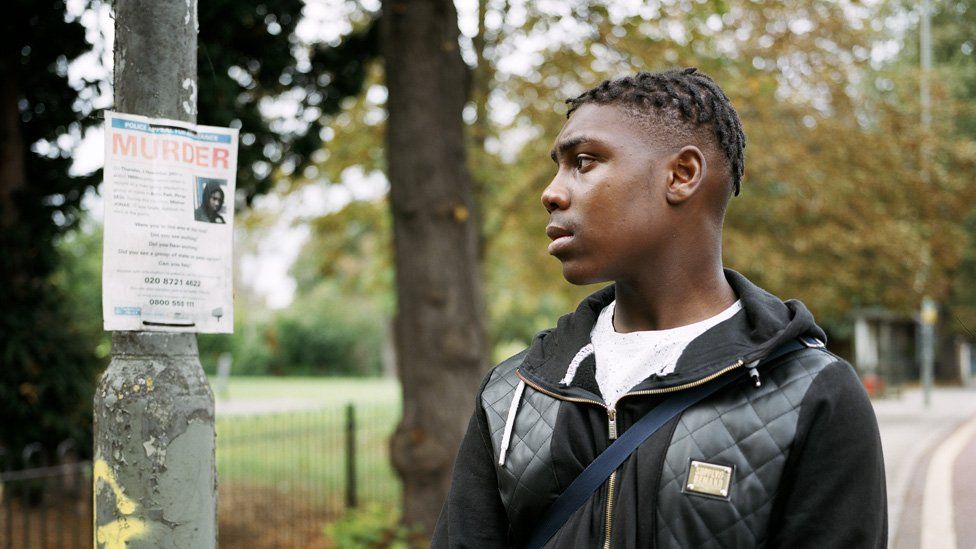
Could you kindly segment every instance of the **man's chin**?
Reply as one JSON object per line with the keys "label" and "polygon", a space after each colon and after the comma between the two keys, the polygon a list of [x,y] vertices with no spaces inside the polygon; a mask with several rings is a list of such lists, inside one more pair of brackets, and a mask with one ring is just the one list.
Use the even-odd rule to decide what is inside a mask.
{"label": "man's chin", "polygon": [[571,261],[564,261],[562,264],[562,272],[564,277],[569,283],[580,286],[599,283],[607,281],[608,279],[591,270],[585,268]]}

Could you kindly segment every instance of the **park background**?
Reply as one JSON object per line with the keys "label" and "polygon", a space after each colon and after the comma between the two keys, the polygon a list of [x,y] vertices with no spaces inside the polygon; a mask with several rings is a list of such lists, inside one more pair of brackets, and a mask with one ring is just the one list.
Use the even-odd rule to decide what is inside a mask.
{"label": "park background", "polygon": [[[441,492],[480,377],[491,364],[513,354],[595,288],[574,288],[562,279],[558,262],[546,254],[545,212],[537,198],[555,171],[547,152],[567,112],[563,100],[607,79],[645,69],[696,66],[722,85],[740,114],[747,137],[744,190],[730,205],[724,240],[725,263],[779,296],[804,300],[830,335],[831,349],[854,361],[879,394],[918,382],[914,321],[923,296],[939,304],[936,376],[944,384],[964,381],[957,352],[976,327],[976,62],[976,1],[932,1],[932,67],[922,79],[919,38],[920,8],[912,1],[564,1],[474,0],[423,3],[422,24],[456,40],[438,49],[458,58],[409,60],[381,18],[403,4],[333,0],[200,0],[199,123],[241,128],[235,240],[235,334],[199,336],[200,358],[216,392],[222,546],[272,546],[421,544],[437,505],[401,506],[402,482],[431,484]],[[5,17],[0,79],[0,470],[90,458],[92,392],[112,350],[101,320],[100,110],[112,108],[112,4],[92,0],[48,1],[14,0]],[[79,528],[90,528],[90,512],[48,495],[52,487],[9,484],[3,500],[10,514],[0,534],[44,536],[45,522],[80,512]],[[396,254],[395,217],[429,213],[469,247],[455,264],[415,241]],[[433,414],[458,431],[431,449],[389,441],[404,408]],[[389,146],[406,127],[441,142],[460,129],[464,135],[425,171],[410,163],[411,148]],[[871,364],[856,362],[855,333],[858,323],[890,336]],[[445,292],[396,273],[404,256],[436,268]],[[461,189],[460,199],[432,197],[425,189],[437,179]],[[402,392],[397,378],[434,380],[421,392]],[[469,297],[469,308],[441,306],[444,294]],[[926,120],[919,97],[923,81],[929,82],[930,114]],[[230,357],[230,380],[216,376],[221,355]],[[438,112],[427,118],[412,116],[410,102]],[[76,496],[86,481],[56,482]],[[439,79],[409,80],[438,66]],[[426,302],[424,311],[396,304]],[[395,337],[415,328],[422,337]]]}

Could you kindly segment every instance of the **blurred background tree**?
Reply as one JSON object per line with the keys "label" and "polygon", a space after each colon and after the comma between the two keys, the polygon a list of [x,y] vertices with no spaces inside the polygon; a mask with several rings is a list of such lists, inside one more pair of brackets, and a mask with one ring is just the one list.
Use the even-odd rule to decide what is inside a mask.
{"label": "blurred background tree", "polygon": [[[972,30],[976,25],[976,4],[970,0],[946,0],[936,3],[932,17],[934,80],[940,83],[940,103],[948,103],[951,107],[941,124],[930,138],[949,143],[948,150],[940,155],[956,158],[968,158],[969,163],[967,187],[972,187],[973,159],[976,155],[976,102],[976,37]],[[976,341],[976,208],[967,196],[959,196],[957,210],[964,212],[961,218],[964,235],[961,239],[962,258],[955,272],[947,301],[950,317],[945,328]],[[912,40],[904,62],[913,64],[917,59],[917,46]]]}
{"label": "blurred background tree", "polygon": [[249,204],[258,196],[271,190],[275,181],[302,172],[322,145],[322,128],[341,107],[343,99],[360,94],[368,61],[378,55],[377,30],[368,19],[362,20],[354,30],[334,43],[306,43],[295,33],[305,5],[304,0],[256,0],[238,1],[220,0],[199,3],[198,112],[203,113],[208,124],[241,128],[237,185],[238,194]]}
{"label": "blurred background tree", "polygon": [[49,282],[59,260],[54,240],[77,224],[82,195],[98,181],[98,174],[74,177],[69,174],[72,144],[94,120],[85,117],[91,110],[90,99],[98,93],[97,83],[81,82],[76,89],[67,84],[68,64],[91,47],[77,18],[68,18],[61,3],[16,0],[6,5],[0,40],[0,252],[0,418],[0,445],[17,448],[36,440],[51,444],[67,437],[83,437],[89,430],[92,386],[100,363],[84,330],[69,321],[73,305],[65,302],[70,297]]}
{"label": "blurred background tree", "polygon": [[[973,241],[963,225],[976,191],[968,182],[974,161],[972,132],[962,131],[974,113],[972,41],[965,31],[974,11],[969,2],[936,2],[936,102],[933,126],[925,136],[918,121],[917,11],[910,5],[818,1],[776,6],[747,2],[662,3],[633,7],[584,1],[555,6],[485,0],[478,3],[478,21],[463,44],[472,68],[472,90],[466,110],[471,161],[482,215],[483,263],[495,360],[520,347],[588,291],[560,283],[558,263],[545,254],[544,215],[537,197],[554,170],[544,159],[564,116],[560,101],[615,75],[670,66],[697,66],[721,83],[739,110],[748,136],[746,179],[742,195],[732,202],[726,228],[726,261],[772,291],[807,301],[832,333],[847,337],[850,310],[864,306],[882,306],[907,316],[925,293],[948,301],[967,242]],[[382,121],[371,115],[377,106],[362,100],[350,104],[333,125],[330,154],[320,171],[336,173],[352,167],[380,171]],[[921,140],[931,144],[935,179],[928,185],[921,179]],[[331,239],[334,235],[315,229],[313,239]]]}
{"label": "blurred background tree", "polygon": [[[111,95],[110,81],[78,79],[69,86],[68,73],[71,62],[92,48],[76,11],[68,10],[64,1],[42,2],[15,0],[5,16],[0,54],[0,250],[0,335],[0,418],[0,444],[17,448],[35,440],[50,445],[68,437],[82,440],[90,434],[92,392],[97,374],[106,365],[107,349],[100,327],[99,285],[89,277],[100,271],[81,250],[100,250],[95,233],[72,235],[81,214],[82,198],[100,182],[100,171],[74,176],[70,170],[75,150],[88,127],[98,121],[92,112]],[[366,61],[376,54],[376,34],[369,25],[332,44],[303,44],[294,33],[305,3],[299,0],[206,1],[200,5],[199,109],[208,123],[242,128],[238,185],[240,199],[246,204],[271,188],[273,179],[305,168],[321,145],[321,122],[338,110],[343,98],[359,93],[365,75]],[[268,115],[267,103],[279,101],[286,111]],[[100,1],[86,1],[80,10],[99,8]],[[52,278],[60,263],[64,267]]]}

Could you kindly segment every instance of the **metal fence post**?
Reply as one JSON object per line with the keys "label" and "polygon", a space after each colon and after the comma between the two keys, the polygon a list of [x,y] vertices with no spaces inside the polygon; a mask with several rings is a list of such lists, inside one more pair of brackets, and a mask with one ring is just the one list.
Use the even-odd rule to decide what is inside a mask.
{"label": "metal fence post", "polygon": [[[79,535],[77,518],[66,512],[71,509],[66,507],[62,501],[67,497],[74,498],[80,495],[72,492],[71,486],[73,478],[79,475],[76,445],[73,439],[65,439],[56,447],[57,462],[61,469],[57,484],[59,501],[57,511],[59,517],[63,523],[66,517],[72,528],[73,535],[69,535],[69,539],[77,543]],[[60,526],[57,530],[57,547],[63,548],[67,546],[65,539],[65,528]]]}
{"label": "metal fence post", "polygon": [[[12,501],[13,494],[12,485],[6,487],[0,481],[0,502],[5,511],[6,518],[5,523],[6,537],[7,541],[4,545],[5,549],[13,549],[13,524],[14,518],[13,514]],[[0,445],[0,473],[4,472],[8,472],[13,469],[12,463],[13,459],[10,452]]]}
{"label": "metal fence post", "polygon": [[[36,487],[30,481],[25,479],[21,483],[21,510],[23,526],[23,542],[25,547],[31,547],[32,529],[32,523],[30,515],[30,509],[34,496]],[[40,443],[35,442],[24,447],[21,454],[22,465],[23,469],[30,469],[35,456],[39,455],[42,450]]]}
{"label": "metal fence post", "polygon": [[353,404],[349,403],[346,407],[346,423],[345,436],[346,450],[345,454],[346,462],[346,506],[351,509],[357,506],[356,460],[356,430],[355,409]]}

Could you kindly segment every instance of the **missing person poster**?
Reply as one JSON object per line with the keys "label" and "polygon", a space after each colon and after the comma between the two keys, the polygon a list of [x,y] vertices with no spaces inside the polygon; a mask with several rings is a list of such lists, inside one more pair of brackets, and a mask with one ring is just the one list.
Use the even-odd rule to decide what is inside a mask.
{"label": "missing person poster", "polygon": [[238,143],[238,130],[110,112],[105,113],[105,157],[103,195],[105,205],[103,273],[103,313],[105,330],[134,331],[142,330],[231,333],[233,329],[232,239]]}

